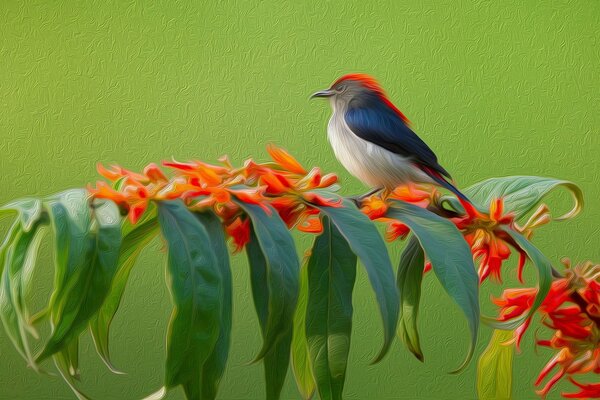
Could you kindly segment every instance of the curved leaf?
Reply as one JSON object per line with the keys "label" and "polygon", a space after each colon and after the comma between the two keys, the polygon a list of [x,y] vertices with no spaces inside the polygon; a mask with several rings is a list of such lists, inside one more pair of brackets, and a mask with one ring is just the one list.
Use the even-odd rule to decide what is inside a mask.
{"label": "curved leaf", "polygon": [[487,347],[482,354],[478,363],[477,374],[477,389],[479,400],[510,400],[512,397],[512,376],[514,345],[510,343],[513,338],[513,331],[495,330]]}
{"label": "curved leaf", "polygon": [[538,249],[521,234],[508,228],[502,228],[514,241],[519,248],[525,252],[538,272],[538,290],[533,304],[528,313],[520,317],[507,321],[497,321],[495,318],[487,317],[482,318],[485,323],[493,328],[507,330],[514,330],[531,317],[540,306],[546,297],[550,289],[552,282],[552,265],[548,258],[541,253]]}
{"label": "curved leaf", "polygon": [[356,266],[357,260],[346,240],[332,223],[328,217],[323,217],[323,233],[316,238],[312,250],[308,263],[308,300],[306,314],[306,335],[312,369],[321,400],[342,399],[342,395],[349,352],[353,310],[352,303],[352,296],[356,275]]}
{"label": "curved leaf", "polygon": [[[253,298],[260,325],[263,338],[263,349],[255,359],[263,358],[266,386],[266,399],[279,399],[282,388],[287,374],[290,354],[291,338],[294,330],[286,324],[269,328],[269,322],[271,309],[269,304],[279,302],[282,298],[276,298],[272,293],[278,294],[284,288],[275,286],[275,291],[271,290],[270,284],[280,280],[281,276],[275,276],[275,280],[269,278],[274,272],[269,269],[269,265],[259,243],[256,233],[252,230],[250,241],[246,246],[247,254],[250,266],[251,281]],[[270,339],[267,333],[269,329],[273,332]],[[279,295],[285,297],[285,292]],[[272,340],[271,344],[268,340]]]}
{"label": "curved leaf", "polygon": [[158,222],[155,213],[146,213],[143,218],[137,224],[132,226],[125,222],[121,233],[126,233],[123,238],[118,262],[118,266],[109,292],[101,307],[90,322],[89,326],[96,350],[99,355],[107,367],[114,373],[122,373],[112,364],[109,351],[109,336],[110,326],[115,315],[121,303],[122,299],[129,277],[138,257],[142,251],[154,238],[158,232]]}
{"label": "curved leaf", "polygon": [[450,296],[460,307],[467,319],[471,335],[471,342],[467,357],[462,365],[455,372],[462,370],[469,362],[474,352],[479,324],[480,313],[478,297],[479,282],[469,246],[453,223],[427,210],[409,203],[398,201],[392,201],[387,213],[387,217],[396,219],[407,225],[419,241],[432,265],[434,272],[444,288]]}
{"label": "curved leaf", "polygon": [[174,309],[168,331],[165,387],[170,388],[181,385],[189,399],[201,399],[200,380],[203,366],[213,350],[218,339],[221,326],[221,315],[223,307],[223,291],[222,274],[206,229],[181,201],[158,202],[158,212],[160,227],[168,248],[168,275],[169,287],[174,305]]}
{"label": "curved leaf", "polygon": [[299,264],[294,242],[287,228],[284,223],[273,209],[269,209],[270,215],[259,206],[242,202],[238,202],[251,219],[253,229],[250,241],[247,246],[247,253],[251,270],[251,280],[254,300],[263,335],[263,346],[256,359],[262,358],[280,338],[293,331],[293,321],[299,290]]}
{"label": "curved leaf", "polygon": [[42,214],[42,204],[41,200],[32,198],[23,198],[25,199],[20,199],[7,204],[0,208],[0,213],[11,211],[17,211],[21,223],[22,229],[26,232],[30,231],[37,220],[39,220]]}
{"label": "curved leaf", "polygon": [[31,367],[37,370],[37,365],[31,353],[28,334],[37,337],[36,331],[29,323],[29,316],[25,300],[25,293],[33,268],[42,236],[41,223],[37,220],[28,231],[24,231],[22,221],[18,221],[11,229],[6,242],[0,250],[0,261],[4,265],[0,283],[0,317],[10,339],[19,353],[28,363]]}
{"label": "curved leaf", "polygon": [[75,379],[78,379],[79,370],[78,367],[78,360],[79,342],[78,338],[76,338],[64,348],[55,354],[53,356],[54,363],[61,376],[68,385],[78,399],[79,400],[89,400],[89,397],[86,395],[76,387]]}
{"label": "curved leaf", "polygon": [[482,181],[464,190],[463,193],[469,197],[472,201],[480,205],[485,206],[487,211],[492,200],[498,198],[503,198],[505,210],[514,213],[517,219],[524,216],[551,191],[559,187],[564,187],[570,192],[574,200],[574,205],[572,209],[561,217],[555,218],[555,220],[564,220],[572,218],[580,212],[584,203],[582,191],[578,186],[569,181],[550,178],[531,176],[510,176],[506,177],[493,178]]}
{"label": "curved leaf", "polygon": [[226,241],[221,222],[215,214],[211,212],[197,213],[196,216],[205,228],[207,232],[222,276],[223,296],[223,302],[219,335],[217,341],[213,350],[206,361],[203,367],[201,379],[201,385],[202,399],[215,399],[218,391],[219,384],[224,373],[229,353],[232,322],[232,277],[227,246]]}
{"label": "curved leaf", "polygon": [[119,210],[113,202],[103,201],[96,206],[93,213],[95,227],[91,229],[87,194],[83,191],[69,192],[55,200],[51,200],[48,204],[52,222],[56,234],[57,274],[57,283],[51,305],[53,324],[52,334],[42,351],[36,359],[40,361],[64,348],[78,336],[101,306],[109,290],[116,271],[121,243],[120,218]]}
{"label": "curved leaf", "polygon": [[372,221],[365,215],[357,209],[353,202],[344,198],[342,207],[326,207],[316,206],[324,215],[328,216],[346,240],[352,251],[360,259],[366,270],[377,299],[384,326],[384,344],[379,354],[373,362],[378,362],[385,356],[394,338],[398,319],[399,305],[398,291],[394,283],[395,279],[387,249],[384,242]]}
{"label": "curved leaf", "polygon": [[300,289],[298,301],[294,319],[294,328],[291,349],[292,367],[298,390],[304,400],[309,400],[313,398],[315,390],[315,381],[313,377],[309,358],[305,324],[306,324],[306,316],[308,297],[308,268],[306,264],[301,268],[300,275]]}
{"label": "curved leaf", "polygon": [[424,358],[420,344],[417,321],[421,292],[421,288],[425,263],[425,258],[423,250],[416,237],[412,236],[402,254],[398,268],[397,279],[397,285],[400,295],[400,303],[401,305],[399,327],[399,335],[411,352],[422,362]]}

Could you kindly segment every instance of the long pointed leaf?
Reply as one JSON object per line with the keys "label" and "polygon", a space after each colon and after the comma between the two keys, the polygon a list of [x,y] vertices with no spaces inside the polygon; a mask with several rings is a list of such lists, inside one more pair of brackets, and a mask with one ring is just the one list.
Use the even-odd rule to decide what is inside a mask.
{"label": "long pointed leaf", "polygon": [[28,335],[38,336],[29,322],[29,316],[25,300],[26,286],[29,280],[26,275],[31,273],[42,236],[41,223],[37,220],[28,231],[23,230],[23,226],[21,222],[16,223],[9,234],[10,238],[1,250],[0,259],[4,264],[0,284],[0,317],[10,339],[19,353],[28,363],[31,367],[37,370],[37,366],[31,352]]}
{"label": "long pointed leaf", "polygon": [[109,292],[101,308],[92,319],[89,324],[90,330],[97,352],[107,367],[114,373],[122,373],[113,364],[110,358],[109,345],[109,336],[110,326],[115,315],[121,303],[129,276],[138,258],[142,251],[156,236],[158,232],[158,222],[155,214],[146,214],[152,216],[141,221],[136,225],[128,229],[124,227],[123,232],[129,231],[123,239],[119,256],[117,271],[115,275]]}
{"label": "long pointed leaf", "polygon": [[201,390],[203,399],[215,399],[218,391],[219,384],[224,373],[229,353],[232,322],[232,277],[227,246],[221,222],[213,212],[195,214],[206,229],[220,269],[223,283],[223,305],[221,313],[221,322],[219,335],[215,347],[203,366],[201,381],[202,388]]}
{"label": "long pointed leaf", "polygon": [[276,212],[272,208],[269,215],[260,206],[238,202],[251,219],[253,231],[247,252],[249,259],[255,304],[263,333],[263,346],[256,359],[262,358],[280,338],[293,330],[293,319],[297,301],[299,288],[299,264],[294,242],[287,228]]}
{"label": "long pointed leaf", "polygon": [[402,254],[398,269],[397,280],[397,284],[400,294],[400,300],[401,308],[399,326],[399,335],[409,349],[419,360],[423,361],[423,354],[420,343],[418,331],[417,319],[418,315],[425,258],[423,250],[416,237],[412,236]]}
{"label": "long pointed leaf", "polygon": [[324,214],[328,216],[347,241],[353,253],[357,255],[365,267],[377,299],[384,327],[384,343],[379,353],[373,362],[378,362],[383,358],[389,349],[395,335],[398,318],[399,306],[399,299],[392,268],[386,246],[375,226],[369,218],[357,209],[353,202],[343,199],[343,207],[318,207]]}
{"label": "long pointed leaf", "polygon": [[323,217],[324,232],[316,238],[308,263],[308,286],[309,290],[306,317],[306,334],[312,368],[320,398],[324,400],[333,400],[342,399],[342,395],[349,352],[353,310],[352,303],[352,296],[356,275],[356,267],[357,259],[346,240],[328,217]]}
{"label": "long pointed leaf", "polygon": [[84,223],[88,222],[87,195],[74,195],[70,193],[56,201],[50,201],[51,215],[56,234],[58,271],[62,279],[55,289],[56,293],[52,306],[53,331],[50,338],[37,359],[40,361],[62,349],[70,342],[76,339],[101,306],[109,291],[116,272],[121,243],[120,218],[119,210],[113,202],[107,201],[100,202],[93,211],[95,228],[94,232]]}
{"label": "long pointed leaf", "polygon": [[419,241],[432,265],[434,272],[447,292],[459,306],[465,315],[470,329],[471,341],[467,357],[461,366],[454,372],[458,372],[466,366],[472,357],[476,344],[480,313],[478,297],[478,279],[469,247],[456,227],[449,221],[427,210],[405,202],[394,201],[387,212],[387,217],[396,219],[407,225]]}
{"label": "long pointed leaf", "polygon": [[512,376],[514,348],[514,344],[510,343],[513,338],[513,331],[495,330],[487,347],[482,354],[478,363],[477,374],[477,389],[479,400],[510,400],[512,397]]}
{"label": "long pointed leaf", "polygon": [[203,365],[213,351],[218,339],[221,326],[221,316],[223,305],[223,292],[222,275],[206,229],[181,201],[158,202],[158,211],[160,227],[168,247],[168,277],[170,291],[175,308],[170,321],[167,343],[167,354],[165,387],[171,388],[181,384],[189,399],[201,399],[200,379]]}
{"label": "long pointed leaf", "polygon": [[310,400],[314,395],[316,386],[311,367],[305,328],[308,297],[308,268],[306,264],[301,268],[300,277],[300,290],[296,312],[294,318],[294,330],[291,348],[292,366],[296,383],[303,400]]}

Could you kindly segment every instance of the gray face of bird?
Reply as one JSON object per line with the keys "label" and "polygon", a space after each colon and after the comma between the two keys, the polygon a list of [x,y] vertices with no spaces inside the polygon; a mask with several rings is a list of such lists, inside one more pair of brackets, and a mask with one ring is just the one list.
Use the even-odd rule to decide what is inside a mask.
{"label": "gray face of bird", "polygon": [[352,80],[346,80],[335,84],[331,88],[317,92],[310,97],[313,98],[320,97],[329,98],[331,105],[334,110],[346,109],[349,103],[351,102],[359,104],[362,99],[370,97],[371,90],[362,85],[360,82]]}

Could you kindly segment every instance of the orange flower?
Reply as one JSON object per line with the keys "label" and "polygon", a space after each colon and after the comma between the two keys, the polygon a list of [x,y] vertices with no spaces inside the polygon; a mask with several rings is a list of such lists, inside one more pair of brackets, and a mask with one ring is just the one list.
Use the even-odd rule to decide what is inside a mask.
{"label": "orange flower", "polygon": [[242,219],[241,217],[237,217],[230,223],[225,226],[225,230],[228,235],[232,238],[234,243],[236,247],[236,252],[241,251],[244,247],[250,240],[250,221],[248,218]]}
{"label": "orange flower", "polygon": [[407,185],[399,186],[393,190],[389,197],[395,199],[415,204],[421,207],[426,208],[438,194],[437,190],[433,186],[420,184],[411,183]]}
{"label": "orange flower", "polygon": [[[502,198],[492,201],[489,216],[480,212],[470,213],[458,218],[451,219],[463,233],[465,239],[470,246],[475,260],[479,260],[479,275],[481,283],[490,275],[495,281],[501,281],[501,267],[503,262],[508,259],[511,253],[507,236],[501,229],[503,226],[514,227],[514,216],[511,214],[504,214],[504,208]],[[518,270],[519,278],[522,278],[522,269],[525,263],[526,255],[520,251],[520,256]]]}
{"label": "orange flower", "polygon": [[571,378],[568,378],[572,383],[580,388],[580,391],[577,393],[567,393],[569,394],[562,393],[562,396],[566,398],[585,399],[600,398],[600,383],[592,384],[582,384],[577,382]]}
{"label": "orange flower", "polygon": [[[539,309],[543,324],[555,333],[549,340],[538,340],[536,344],[557,351],[556,355],[550,360],[540,373],[535,383],[539,387],[549,377],[546,383],[537,393],[544,397],[559,380],[566,376],[573,382],[571,375],[592,373],[600,374],[600,319],[595,311],[600,305],[598,289],[600,285],[600,266],[588,262],[576,266],[567,270],[566,276],[553,282],[549,293]],[[526,314],[532,306],[538,289],[506,289],[501,299],[493,300],[501,309],[500,320],[504,321]],[[592,386],[584,386],[576,383],[583,390],[579,393],[567,395],[566,398],[586,398],[598,388]],[[530,322],[528,319],[515,333],[515,340],[518,345]],[[554,374],[549,376],[555,370]]]}
{"label": "orange flower", "polygon": [[387,212],[388,207],[385,201],[380,197],[374,195],[362,201],[361,207],[361,211],[368,216],[371,220],[375,220],[379,219],[384,218]]}
{"label": "orange flower", "polygon": [[267,150],[272,159],[283,169],[299,175],[305,175],[306,171],[298,161],[286,151],[274,145],[271,144],[267,146]]}
{"label": "orange flower", "polygon": [[143,175],[132,172],[117,166],[112,166],[111,169],[107,169],[99,163],[97,167],[100,174],[106,178],[112,181],[117,185],[117,189],[112,188],[102,181],[97,182],[96,188],[89,187],[89,190],[93,197],[108,199],[113,201],[120,207],[123,212],[127,213],[130,221],[133,224],[137,223],[148,207],[148,204],[168,182],[168,179],[155,164],[149,164],[145,169]]}

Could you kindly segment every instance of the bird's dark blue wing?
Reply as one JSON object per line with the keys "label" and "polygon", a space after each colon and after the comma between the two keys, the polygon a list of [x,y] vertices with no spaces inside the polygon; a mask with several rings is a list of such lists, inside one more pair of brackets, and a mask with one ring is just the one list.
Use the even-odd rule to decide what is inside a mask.
{"label": "bird's dark blue wing", "polygon": [[370,105],[361,104],[358,108],[350,106],[345,115],[346,123],[353,133],[362,139],[384,148],[389,151],[411,159],[420,166],[434,171],[449,178],[449,173],[438,163],[437,158],[431,149],[404,122],[399,115],[383,102],[374,100]]}

